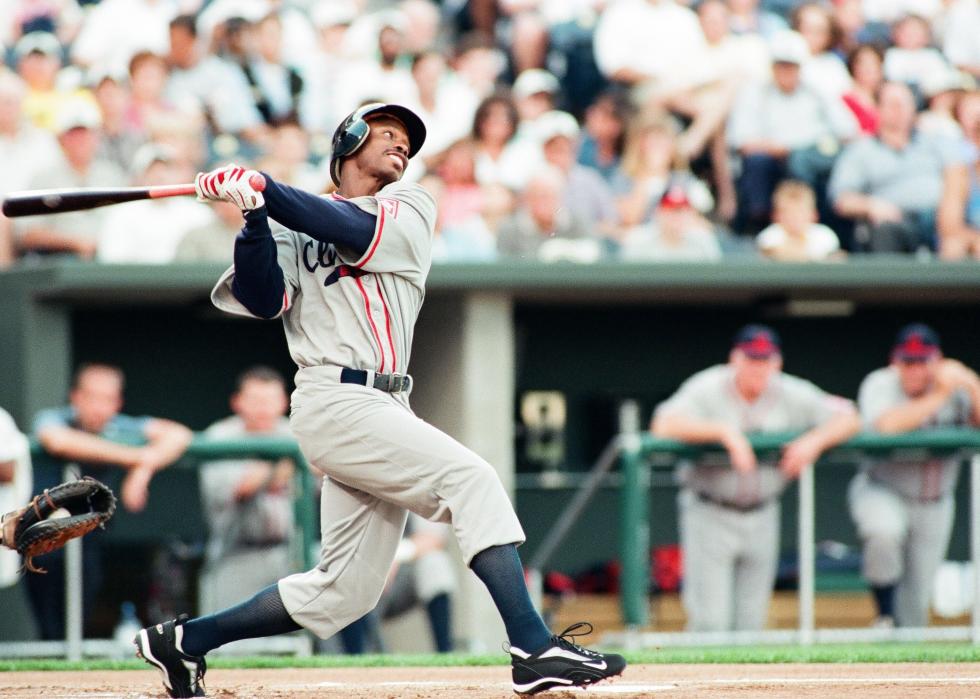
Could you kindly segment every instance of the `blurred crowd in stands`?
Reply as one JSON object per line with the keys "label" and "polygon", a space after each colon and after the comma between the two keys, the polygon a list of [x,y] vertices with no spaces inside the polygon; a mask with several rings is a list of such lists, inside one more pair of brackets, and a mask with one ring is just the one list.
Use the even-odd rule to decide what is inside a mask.
{"label": "blurred crowd in stands", "polygon": [[[441,206],[434,260],[475,262],[500,259],[716,261],[739,255],[798,261],[839,259],[849,254],[882,252],[948,259],[980,258],[980,0],[700,0],[100,0],[0,0],[0,159],[0,192],[41,188],[190,182],[197,171],[230,161],[253,166],[283,182],[316,192],[328,192],[330,135],[345,114],[366,101],[399,102],[416,110],[428,124],[429,138],[405,176],[430,188]],[[183,197],[60,215],[0,221],[0,267],[54,254],[112,263],[163,263],[199,260],[229,261],[241,216],[230,204],[207,206]]]}

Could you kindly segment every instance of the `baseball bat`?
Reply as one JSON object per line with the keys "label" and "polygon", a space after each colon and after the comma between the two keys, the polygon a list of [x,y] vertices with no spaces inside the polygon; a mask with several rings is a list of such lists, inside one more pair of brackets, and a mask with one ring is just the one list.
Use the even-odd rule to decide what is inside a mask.
{"label": "baseball bat", "polygon": [[[6,217],[11,218],[85,210],[132,201],[177,196],[196,195],[195,186],[191,184],[163,185],[142,187],[98,188],[73,188],[42,190],[31,190],[11,193],[3,201],[2,212]],[[263,191],[265,187],[265,179],[259,174],[254,174],[248,182],[257,191]]]}

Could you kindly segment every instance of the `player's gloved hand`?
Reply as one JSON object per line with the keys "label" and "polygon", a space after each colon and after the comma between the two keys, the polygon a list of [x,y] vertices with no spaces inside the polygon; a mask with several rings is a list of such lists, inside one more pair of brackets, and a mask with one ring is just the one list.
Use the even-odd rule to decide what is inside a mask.
{"label": "player's gloved hand", "polygon": [[231,175],[237,172],[242,172],[246,170],[233,163],[226,165],[210,171],[197,173],[194,183],[198,201],[217,201],[226,200],[225,193],[225,185]]}
{"label": "player's gloved hand", "polygon": [[263,207],[265,204],[262,192],[265,185],[264,177],[255,170],[243,170],[239,168],[229,174],[222,185],[224,192],[223,199],[235,204],[243,211],[249,211]]}

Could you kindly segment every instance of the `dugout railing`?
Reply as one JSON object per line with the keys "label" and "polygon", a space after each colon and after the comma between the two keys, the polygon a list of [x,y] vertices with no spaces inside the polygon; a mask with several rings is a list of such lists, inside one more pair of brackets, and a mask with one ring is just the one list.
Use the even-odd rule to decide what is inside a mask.
{"label": "dugout railing", "polygon": [[[862,457],[956,455],[969,462],[970,558],[974,564],[972,582],[972,616],[970,625],[915,628],[815,628],[816,557],[814,467],[805,469],[798,480],[798,515],[797,524],[799,621],[796,629],[708,633],[647,631],[650,596],[650,530],[648,501],[654,469],[673,469],[679,459],[695,457],[704,452],[723,450],[720,445],[691,445],[671,440],[658,439],[639,429],[635,405],[627,404],[621,416],[621,433],[610,442],[560,518],[556,520],[530,563],[530,579],[540,588],[541,572],[609,471],[618,463],[621,468],[621,557],[620,602],[624,631],[604,633],[603,643],[624,648],[651,648],[670,645],[705,646],[711,645],[794,644],[889,641],[969,641],[980,645],[980,572],[977,565],[980,554],[980,429],[956,428],[889,435],[862,433],[822,455],[819,467],[839,468],[844,464],[852,465]],[[796,434],[754,434],[749,439],[758,456],[765,458],[778,451]]]}
{"label": "dugout railing", "polygon": [[[213,440],[197,434],[182,457],[172,468],[196,468],[209,461],[255,458],[273,460],[287,458],[295,463],[294,490],[295,533],[291,538],[291,547],[297,564],[308,570],[315,562],[315,548],[318,537],[315,521],[315,504],[313,475],[297,443],[290,438],[272,437],[250,437],[231,440]],[[0,658],[33,657],[62,657],[72,661],[94,656],[119,656],[120,646],[112,639],[83,639],[82,594],[82,566],[81,541],[76,539],[66,545],[65,585],[66,637],[64,641],[30,641],[0,642]],[[288,636],[265,639],[264,651],[271,652],[309,653],[308,639],[296,639]],[[74,478],[79,469],[72,464],[65,464],[64,479]],[[35,440],[32,444],[32,458],[44,457],[43,449]]]}

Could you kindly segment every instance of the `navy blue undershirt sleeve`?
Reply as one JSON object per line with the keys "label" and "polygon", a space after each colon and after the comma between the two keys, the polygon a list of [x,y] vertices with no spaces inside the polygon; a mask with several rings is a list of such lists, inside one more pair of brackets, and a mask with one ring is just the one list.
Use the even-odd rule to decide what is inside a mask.
{"label": "navy blue undershirt sleeve", "polygon": [[266,186],[263,194],[269,217],[291,230],[303,233],[317,240],[339,246],[351,251],[360,257],[366,252],[374,236],[377,217],[346,201],[328,199],[276,182],[263,172],[266,179]]}
{"label": "navy blue undershirt sleeve", "polygon": [[267,319],[274,318],[283,308],[285,289],[284,273],[278,263],[276,243],[269,227],[267,210],[263,208],[245,212],[245,224],[235,241],[234,252],[235,274],[232,283],[232,294],[251,314]]}

